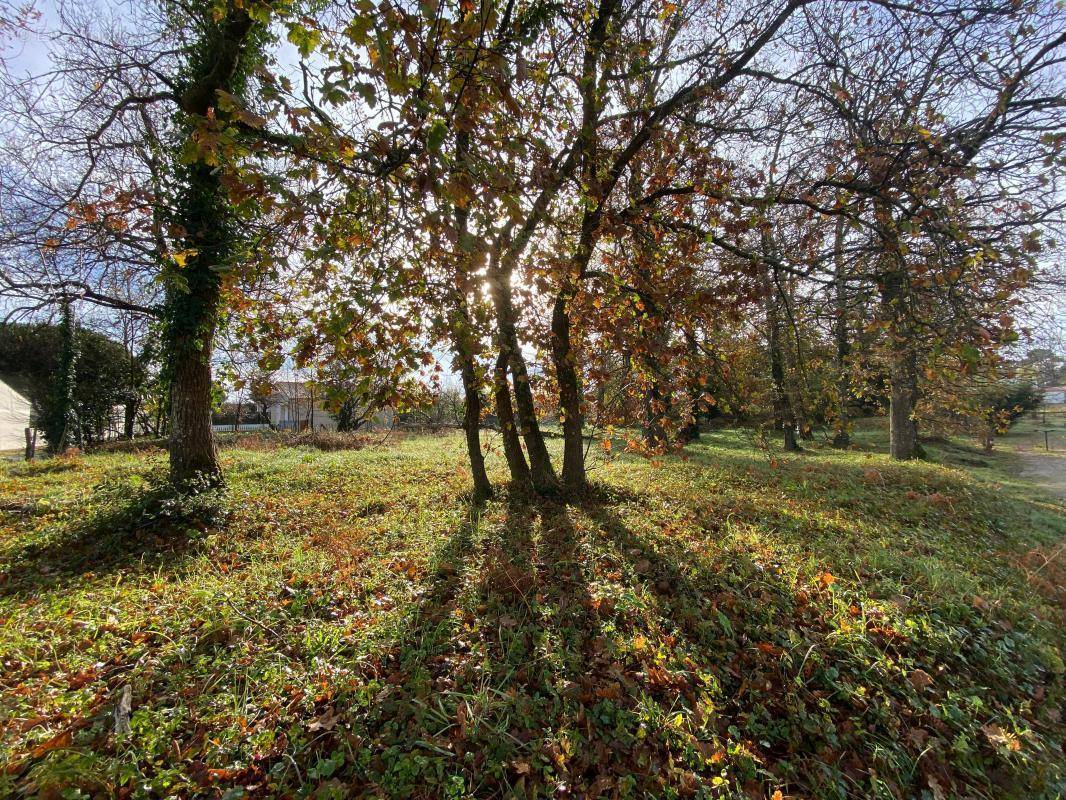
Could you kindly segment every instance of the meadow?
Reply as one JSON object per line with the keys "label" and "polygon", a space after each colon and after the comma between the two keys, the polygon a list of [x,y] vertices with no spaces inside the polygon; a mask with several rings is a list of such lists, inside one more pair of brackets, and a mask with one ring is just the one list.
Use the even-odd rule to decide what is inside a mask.
{"label": "meadow", "polygon": [[[589,497],[568,503],[499,493],[482,508],[471,505],[461,437],[449,434],[394,438],[351,451],[279,446],[251,437],[222,448],[226,492],[191,499],[167,494],[164,452],[151,449],[5,464],[0,472],[0,797],[406,797],[1053,798],[1066,791],[1062,725],[1066,504],[1027,485],[1011,452],[986,455],[956,441],[930,445],[928,461],[890,462],[880,426],[870,425],[846,453],[814,442],[800,456],[773,455],[740,430],[709,433],[677,457],[598,456]],[[505,467],[495,454],[489,470],[501,485]]]}

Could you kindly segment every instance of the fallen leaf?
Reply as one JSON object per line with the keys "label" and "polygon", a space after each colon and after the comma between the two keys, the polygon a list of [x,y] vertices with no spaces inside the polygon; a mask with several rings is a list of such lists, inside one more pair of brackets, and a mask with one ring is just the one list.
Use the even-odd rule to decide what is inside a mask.
{"label": "fallen leaf", "polygon": [[909,671],[908,678],[909,681],[916,691],[921,691],[929,686],[933,683],[933,679],[926,671],[919,669]]}
{"label": "fallen leaf", "polygon": [[339,720],[336,716],[332,707],[328,707],[326,712],[315,719],[308,726],[309,732],[316,732],[322,730],[331,730],[337,725]]}

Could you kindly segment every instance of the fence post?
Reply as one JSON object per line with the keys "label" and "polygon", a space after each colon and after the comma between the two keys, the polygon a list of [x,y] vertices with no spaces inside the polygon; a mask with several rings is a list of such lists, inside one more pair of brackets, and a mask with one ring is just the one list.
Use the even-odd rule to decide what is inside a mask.
{"label": "fence post", "polygon": [[36,433],[35,429],[29,427],[25,427],[24,432],[26,442],[25,451],[25,460],[29,461],[33,459],[35,455],[35,445]]}

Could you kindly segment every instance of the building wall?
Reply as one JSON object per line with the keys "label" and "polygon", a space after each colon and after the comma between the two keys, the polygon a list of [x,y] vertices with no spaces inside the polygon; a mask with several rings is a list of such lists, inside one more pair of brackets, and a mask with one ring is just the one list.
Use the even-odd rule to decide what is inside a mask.
{"label": "building wall", "polygon": [[30,426],[31,405],[28,400],[5,383],[0,380],[0,450],[21,450],[25,448],[25,429]]}

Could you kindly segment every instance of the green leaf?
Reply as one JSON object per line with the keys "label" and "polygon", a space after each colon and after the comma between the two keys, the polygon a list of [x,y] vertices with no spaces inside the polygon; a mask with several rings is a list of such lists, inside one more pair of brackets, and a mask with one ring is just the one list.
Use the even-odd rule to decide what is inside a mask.
{"label": "green leaf", "polygon": [[428,148],[433,152],[438,152],[442,144],[447,133],[447,124],[442,120],[436,120],[429,128],[426,139]]}
{"label": "green leaf", "polygon": [[296,46],[302,57],[306,58],[311,54],[318,44],[320,40],[320,33],[297,23],[290,28],[288,34],[288,41]]}

